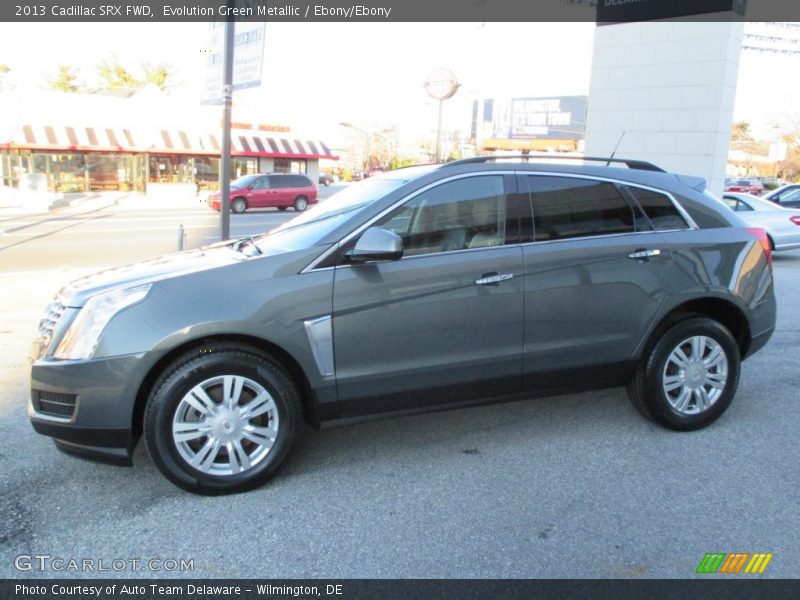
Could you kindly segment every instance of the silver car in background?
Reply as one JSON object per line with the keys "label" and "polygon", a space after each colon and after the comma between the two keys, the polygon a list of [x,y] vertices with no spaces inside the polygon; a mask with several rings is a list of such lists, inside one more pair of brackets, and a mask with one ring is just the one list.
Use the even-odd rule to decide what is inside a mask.
{"label": "silver car in background", "polygon": [[748,194],[740,193],[724,192],[723,197],[724,202],[746,223],[751,226],[763,228],[766,232],[773,250],[782,251],[800,248],[800,209],[785,208],[768,200]]}

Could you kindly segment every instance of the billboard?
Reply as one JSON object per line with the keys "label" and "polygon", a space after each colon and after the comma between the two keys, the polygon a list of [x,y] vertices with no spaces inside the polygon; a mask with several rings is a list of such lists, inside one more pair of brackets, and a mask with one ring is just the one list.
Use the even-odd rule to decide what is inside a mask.
{"label": "billboard", "polygon": [[487,99],[476,101],[473,107],[473,137],[501,139],[538,139],[561,140],[584,140],[588,96],[550,96],[544,97],[514,98],[509,100]]}

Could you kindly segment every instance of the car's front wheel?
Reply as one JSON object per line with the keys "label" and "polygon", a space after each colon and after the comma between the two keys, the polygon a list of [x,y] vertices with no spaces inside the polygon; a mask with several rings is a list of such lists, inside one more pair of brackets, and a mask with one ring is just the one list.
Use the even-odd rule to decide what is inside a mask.
{"label": "car's front wheel", "polygon": [[235,198],[231,204],[232,212],[239,214],[244,212],[248,209],[247,201],[243,198]]}
{"label": "car's front wheel", "polygon": [[703,317],[691,317],[678,322],[663,331],[645,353],[634,377],[628,386],[629,398],[639,411],[669,429],[684,431],[695,430],[709,425],[721,416],[731,403],[738,384],[741,360],[738,346],[728,329],[715,320]]}
{"label": "car's front wheel", "polygon": [[229,346],[209,349],[177,363],[168,369],[154,388],[145,411],[144,430],[147,447],[157,467],[174,484],[192,492],[209,495],[241,492],[257,487],[273,476],[287,455],[300,430],[302,413],[297,388],[282,367],[260,352],[244,347]]}

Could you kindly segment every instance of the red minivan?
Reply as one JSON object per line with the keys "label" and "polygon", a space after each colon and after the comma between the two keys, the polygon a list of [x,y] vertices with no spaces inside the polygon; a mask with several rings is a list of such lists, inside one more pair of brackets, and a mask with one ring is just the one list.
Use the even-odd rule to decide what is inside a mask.
{"label": "red minivan", "polygon": [[[250,208],[276,207],[282,210],[292,207],[297,211],[304,211],[309,205],[317,203],[317,187],[306,175],[297,173],[268,173],[246,175],[231,182],[229,196],[231,211],[235,213],[241,213]],[[220,210],[220,192],[215,192],[208,197],[207,205],[216,210]]]}

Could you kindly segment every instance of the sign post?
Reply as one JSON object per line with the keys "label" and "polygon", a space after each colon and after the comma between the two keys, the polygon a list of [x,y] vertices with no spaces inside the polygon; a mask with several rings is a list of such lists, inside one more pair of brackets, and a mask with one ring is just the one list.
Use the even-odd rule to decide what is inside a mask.
{"label": "sign post", "polygon": [[[220,194],[220,220],[221,242],[230,238],[230,204],[229,200],[230,192],[231,152],[231,131],[233,85],[234,21],[230,19],[225,22],[225,55],[223,74],[223,124],[220,175],[221,179]],[[228,4],[232,4],[232,0],[228,0]]]}
{"label": "sign post", "polygon": [[[202,104],[223,104],[223,123],[220,171],[220,198],[221,240],[227,240],[230,236],[230,209],[231,143],[232,99],[234,90],[250,88],[260,86],[263,60],[263,51],[265,35],[265,22],[235,21],[233,17],[227,17],[224,26],[224,33],[221,40],[219,24],[215,23],[211,24],[210,39],[211,52],[206,64],[206,77]],[[233,14],[233,9],[237,4],[237,0],[226,0],[227,14]]]}
{"label": "sign post", "polygon": [[434,162],[439,163],[440,157],[443,101],[452,97],[456,92],[460,86],[460,84],[451,70],[444,68],[440,68],[433,71],[428,77],[423,86],[431,97],[439,101],[438,112],[438,120]]}

